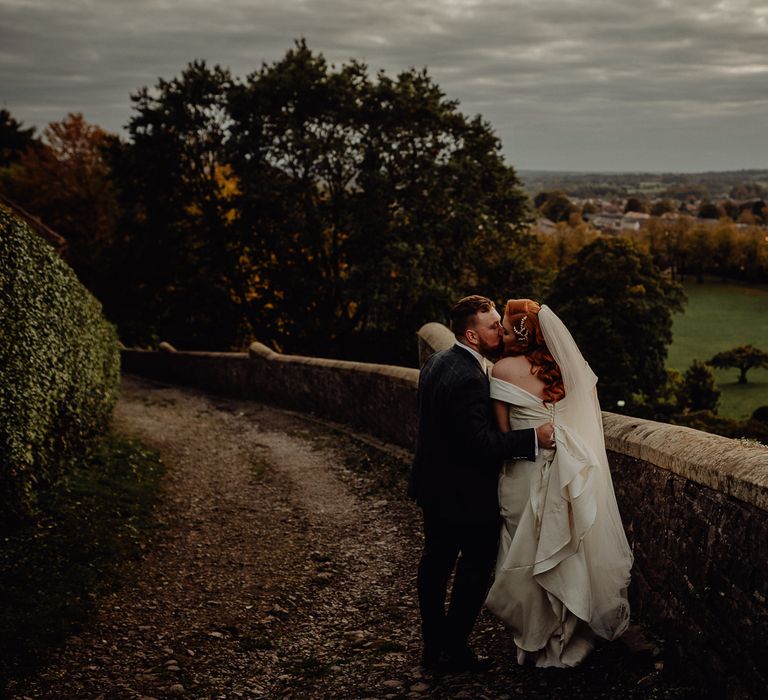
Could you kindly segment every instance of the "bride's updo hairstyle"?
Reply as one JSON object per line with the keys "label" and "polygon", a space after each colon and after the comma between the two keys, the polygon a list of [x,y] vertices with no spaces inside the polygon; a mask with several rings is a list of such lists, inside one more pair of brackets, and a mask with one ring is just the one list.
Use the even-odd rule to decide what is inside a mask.
{"label": "bride's updo hairstyle", "polygon": [[540,306],[537,302],[529,299],[509,299],[506,304],[504,311],[504,319],[509,321],[513,329],[512,340],[512,345],[504,351],[506,355],[525,355],[532,364],[531,372],[545,383],[544,394],[545,401],[554,403],[566,396],[561,373],[558,366],[546,345],[540,325],[538,317]]}

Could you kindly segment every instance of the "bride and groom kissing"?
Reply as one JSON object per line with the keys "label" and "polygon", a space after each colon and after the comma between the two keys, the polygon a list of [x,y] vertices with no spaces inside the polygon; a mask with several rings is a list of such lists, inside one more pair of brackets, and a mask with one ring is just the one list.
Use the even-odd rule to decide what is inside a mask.
{"label": "bride and groom kissing", "polygon": [[[611,641],[623,633],[629,622],[627,588],[633,559],[620,518],[606,456],[596,378],[564,324],[548,307],[526,299],[508,300],[501,317],[490,298],[475,295],[463,298],[451,309],[451,325],[456,344],[431,356],[420,371],[418,394],[419,429],[409,491],[423,511],[424,547],[418,570],[417,585],[423,637],[422,666],[448,672],[477,672],[489,669],[492,662],[476,655],[467,641],[483,604],[504,623],[514,639],[516,663],[569,668],[579,664],[593,648],[595,635]],[[489,375],[484,358],[500,358]],[[453,572],[453,582],[447,612],[446,605],[448,583]]]}

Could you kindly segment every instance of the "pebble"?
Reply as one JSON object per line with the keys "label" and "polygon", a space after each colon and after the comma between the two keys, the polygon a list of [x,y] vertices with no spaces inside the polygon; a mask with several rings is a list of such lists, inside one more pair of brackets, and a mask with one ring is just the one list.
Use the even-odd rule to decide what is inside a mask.
{"label": "pebble", "polygon": [[286,609],[276,604],[270,611],[274,616],[284,618],[289,615],[289,611]]}
{"label": "pebble", "polygon": [[170,672],[180,672],[181,668],[177,665],[170,665],[166,667],[166,670]]}
{"label": "pebble", "polygon": [[169,693],[172,695],[182,695],[185,691],[184,685],[178,684],[174,684],[169,687]]}
{"label": "pebble", "polygon": [[389,688],[401,688],[403,685],[402,681],[396,679],[387,680],[382,682],[382,686]]}
{"label": "pebble", "polygon": [[428,684],[421,682],[413,684],[409,687],[412,692],[421,693],[426,692],[430,687]]}

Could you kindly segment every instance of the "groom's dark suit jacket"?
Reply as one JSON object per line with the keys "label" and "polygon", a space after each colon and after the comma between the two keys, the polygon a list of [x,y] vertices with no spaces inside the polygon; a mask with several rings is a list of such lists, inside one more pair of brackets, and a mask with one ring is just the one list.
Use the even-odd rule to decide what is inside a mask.
{"label": "groom's dark suit jacket", "polygon": [[503,459],[534,459],[535,447],[534,429],[530,429],[501,433],[496,424],[489,392],[489,380],[474,356],[460,347],[454,346],[430,356],[420,372],[418,393],[418,408],[419,422],[415,457],[411,474],[409,492],[425,510],[453,519],[476,521],[498,517],[498,476]]}

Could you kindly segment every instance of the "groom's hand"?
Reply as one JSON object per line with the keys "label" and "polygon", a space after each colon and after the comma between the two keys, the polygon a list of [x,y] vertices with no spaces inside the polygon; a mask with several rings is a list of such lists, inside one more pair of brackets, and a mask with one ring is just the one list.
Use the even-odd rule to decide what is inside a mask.
{"label": "groom's hand", "polygon": [[547,423],[536,428],[536,432],[538,443],[540,449],[555,449],[554,431],[555,427],[553,423]]}

